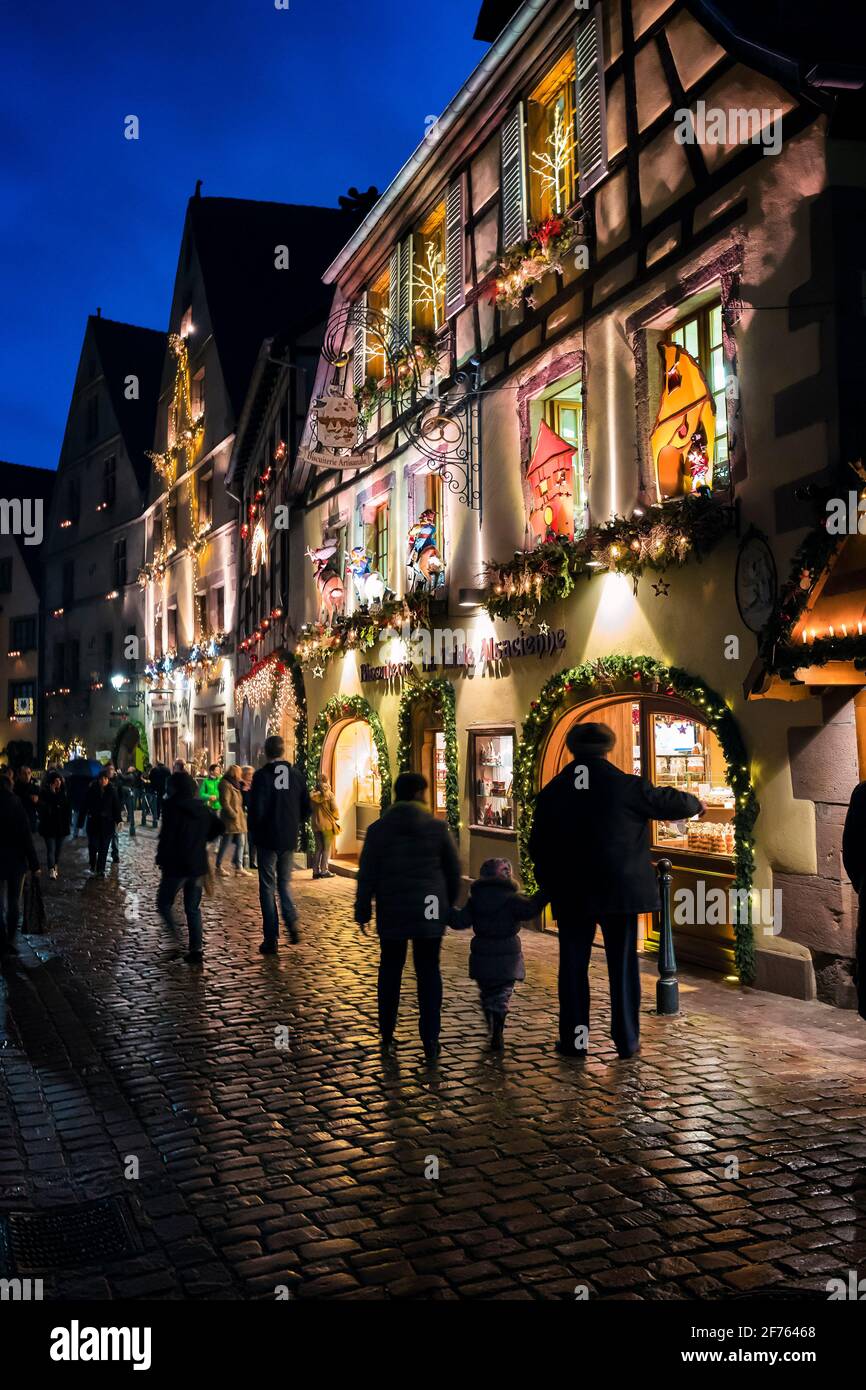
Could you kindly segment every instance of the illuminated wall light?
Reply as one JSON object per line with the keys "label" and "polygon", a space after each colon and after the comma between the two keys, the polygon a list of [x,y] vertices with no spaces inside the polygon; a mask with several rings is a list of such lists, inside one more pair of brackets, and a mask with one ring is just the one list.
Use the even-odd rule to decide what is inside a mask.
{"label": "illuminated wall light", "polygon": [[70,528],[73,524],[71,519],[65,519],[60,522],[60,528],[65,529]]}
{"label": "illuminated wall light", "polygon": [[58,618],[64,614],[64,610],[61,606],[61,608],[54,609],[52,615],[54,618]]}
{"label": "illuminated wall light", "polygon": [[22,654],[20,650],[12,650],[7,653],[8,658],[20,658]]}

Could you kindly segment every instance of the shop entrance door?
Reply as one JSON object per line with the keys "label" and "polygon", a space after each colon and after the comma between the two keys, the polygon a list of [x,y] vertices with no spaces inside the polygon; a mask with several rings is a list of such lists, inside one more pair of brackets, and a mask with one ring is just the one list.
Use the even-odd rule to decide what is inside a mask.
{"label": "shop entrance door", "polygon": [[337,804],[341,829],[335,844],[335,858],[357,863],[368,827],[380,815],[381,785],[377,751],[369,724],[362,719],[347,721],[331,729],[323,752],[322,767],[331,782]]}
{"label": "shop entrance door", "polygon": [[[726,784],[726,768],[718,739],[691,707],[681,700],[654,695],[642,697],[603,697],[566,710],[551,731],[542,754],[539,787],[544,785],[572,760],[564,741],[573,724],[588,721],[606,724],[616,735],[616,745],[607,758],[622,770],[641,775],[658,786],[669,786],[692,792],[708,806],[703,818],[686,822],[652,822],[651,831],[652,856],[655,863],[665,856],[673,865],[672,904],[694,905],[691,917],[686,909],[680,922],[674,914],[674,938],[678,958],[728,973],[733,969],[734,937],[730,921],[712,921],[715,914],[703,911],[710,890],[721,888],[726,895],[733,882],[733,830],[734,796]],[[656,951],[658,942],[657,923],[652,913],[639,918],[639,938],[644,950]],[[543,924],[548,929],[556,929],[547,908]],[[687,889],[687,897],[676,895]]]}

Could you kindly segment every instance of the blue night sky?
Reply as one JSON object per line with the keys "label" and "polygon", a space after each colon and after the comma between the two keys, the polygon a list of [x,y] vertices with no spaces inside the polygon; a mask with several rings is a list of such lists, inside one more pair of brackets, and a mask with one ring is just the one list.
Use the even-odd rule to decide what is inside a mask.
{"label": "blue night sky", "polygon": [[[290,0],[289,11],[275,10],[273,0],[120,0],[44,0],[6,10],[0,59],[0,142],[4,167],[0,197],[0,263],[4,268],[0,394],[0,459],[55,468],[86,319],[99,305],[106,317],[165,329],[187,197],[201,177],[204,194],[334,205],[349,185],[384,187],[424,135],[425,116],[438,114],[488,48],[472,38],[478,5],[460,0],[437,0],[435,7],[416,0],[384,0],[368,5]],[[123,121],[131,113],[140,118],[139,142],[124,139]]]}

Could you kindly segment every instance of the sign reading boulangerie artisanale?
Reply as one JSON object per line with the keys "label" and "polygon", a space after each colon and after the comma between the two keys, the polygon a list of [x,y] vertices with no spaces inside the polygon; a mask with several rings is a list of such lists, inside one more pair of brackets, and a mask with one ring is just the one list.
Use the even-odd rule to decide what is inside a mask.
{"label": "sign reading boulangerie artisanale", "polygon": [[379,665],[361,664],[360,677],[362,682],[387,681],[405,678],[413,668],[425,671],[461,669],[467,673],[482,675],[505,662],[527,657],[544,658],[554,656],[566,647],[565,629],[547,629],[532,634],[523,634],[503,639],[447,629],[430,631],[414,629],[402,637],[397,633],[394,638],[402,647],[403,659],[387,661]]}

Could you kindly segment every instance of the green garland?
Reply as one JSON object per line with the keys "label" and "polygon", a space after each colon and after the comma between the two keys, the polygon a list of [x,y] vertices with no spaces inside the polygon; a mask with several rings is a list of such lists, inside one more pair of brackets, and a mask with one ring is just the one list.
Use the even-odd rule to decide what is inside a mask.
{"label": "green garland", "polygon": [[835,661],[852,662],[857,670],[866,671],[866,635],[854,635],[820,639],[806,644],[785,642],[776,647],[773,668],[784,680],[792,680],[798,668],[822,666]]}
{"label": "green garland", "polygon": [[[290,652],[284,655],[282,660],[292,680],[298,714],[295,723],[295,765],[305,781],[307,780],[308,757],[308,728],[306,696],[302,669],[294,654]],[[308,819],[304,822],[303,849],[309,856],[315,852],[315,842],[311,824]]]}
{"label": "green garland", "polygon": [[397,767],[399,772],[411,771],[413,744],[412,715],[414,706],[420,699],[431,698],[435,709],[441,710],[445,740],[446,776],[446,816],[449,827],[458,839],[461,824],[456,716],[456,696],[453,684],[444,677],[434,677],[428,681],[407,686],[401,695],[398,713],[398,736]]}
{"label": "green garland", "polygon": [[[750,779],[748,757],[736,720],[723,699],[696,677],[676,667],[668,667],[651,658],[613,655],[554,674],[547,680],[522,727],[521,738],[515,757],[514,779],[515,795],[520,805],[519,838],[523,883],[528,894],[537,888],[528,848],[536,794],[535,775],[542,741],[563,699],[574,693],[607,690],[612,693],[649,692],[681,697],[693,705],[717,737],[726,761],[729,785],[735,794],[736,808],[733,821],[735,837],[734,868],[736,889],[751,890],[754,868],[754,827],[760,807]],[[750,911],[747,920],[735,922],[735,962],[742,983],[750,983],[755,976],[755,955]]]}
{"label": "green garland", "polygon": [[120,745],[124,735],[129,728],[134,728],[138,734],[138,746],[141,750],[145,762],[149,761],[148,752],[149,754],[145,725],[139,720],[128,718],[120,727],[112,743],[112,762],[117,768],[119,755]]}
{"label": "green garland", "polygon": [[328,700],[317,717],[309,744],[307,765],[314,780],[319,774],[323,749],[326,736],[332,724],[343,718],[351,716],[365,720],[370,725],[374,742],[378,752],[381,787],[380,810],[384,811],[391,803],[391,772],[387,743],[380,717],[364,697],[357,695],[336,695]]}
{"label": "green garland", "polygon": [[487,562],[484,574],[492,591],[484,602],[490,617],[516,620],[521,626],[533,620],[540,606],[569,596],[578,578],[608,571],[632,576],[635,587],[646,569],[658,572],[685,564],[692,555],[699,560],[715,546],[730,529],[730,509],[707,493],[696,493],[648,508],[641,514],[628,518],[617,516],[606,523],[592,527],[572,540],[562,537],[543,542],[534,550],[521,553],[506,563]]}

